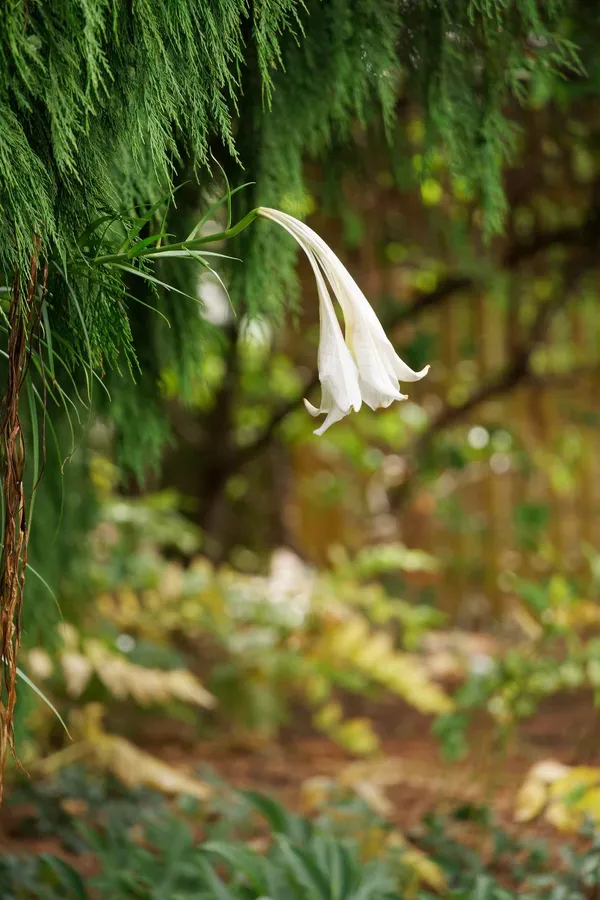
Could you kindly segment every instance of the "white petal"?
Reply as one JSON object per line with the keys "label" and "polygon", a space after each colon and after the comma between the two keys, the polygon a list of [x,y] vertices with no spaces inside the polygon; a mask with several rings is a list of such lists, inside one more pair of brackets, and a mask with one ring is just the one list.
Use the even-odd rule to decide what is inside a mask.
{"label": "white petal", "polygon": [[[418,372],[411,369],[396,353],[373,309],[356,283],[340,261],[327,247],[328,252],[326,256],[320,248],[317,257],[325,269],[335,295],[342,307],[347,324],[346,339],[357,362],[361,379],[370,384],[374,389],[386,392],[383,384],[389,380],[392,392],[398,392],[398,381],[415,382],[424,377],[429,370],[429,365]],[[319,249],[323,242],[319,239]],[[397,400],[405,397],[398,395]],[[382,367],[386,375],[382,376]]]}
{"label": "white petal", "polygon": [[313,432],[316,435],[320,436],[333,424],[347,415],[349,411],[344,411],[337,407],[333,407],[328,413],[325,420],[321,426]]}
{"label": "white petal", "polygon": [[327,286],[313,252],[296,227],[298,221],[277,211],[261,209],[266,218],[271,218],[287,230],[295,238],[306,254],[316,278],[319,297],[320,335],[318,355],[318,365],[319,377],[322,387],[322,398],[319,410],[305,401],[306,408],[312,416],[327,412],[327,419],[317,433],[321,433],[332,423],[350,412],[352,408],[358,411],[362,403],[356,364],[345,342]]}
{"label": "white petal", "polygon": [[[372,408],[387,407],[395,400],[404,400],[407,396],[399,392],[399,381],[414,382],[424,377],[429,370],[429,365],[419,372],[411,369],[396,353],[372,307],[348,271],[322,238],[306,225],[293,217],[277,210],[261,208],[259,213],[281,225],[294,237],[307,254],[317,280],[320,302],[321,334],[319,348],[319,376],[322,386],[322,401],[319,409],[304,401],[310,414],[328,413],[325,422],[315,433],[320,434],[329,426],[349,412],[351,407],[358,410],[362,400]],[[341,332],[323,275],[327,279],[344,315],[346,326],[344,347],[349,352],[345,355],[340,346]]]}
{"label": "white petal", "polygon": [[[398,388],[398,380],[394,373],[389,371],[385,358],[381,353],[368,328],[353,323],[351,327],[347,329],[346,340],[353,356],[356,361],[359,373],[359,382],[363,399],[374,409],[382,405],[387,405],[394,400],[404,399]],[[382,399],[373,406],[374,396],[378,396]],[[365,394],[364,386],[368,388],[368,394]]]}
{"label": "white petal", "polygon": [[417,382],[427,375],[431,366],[428,365],[418,372],[411,369],[395,352],[392,346],[390,344],[392,362],[395,372],[400,381],[409,382]]}
{"label": "white petal", "polygon": [[409,382],[416,381],[425,376],[429,370],[428,366],[419,372],[412,370],[395,352],[374,310],[348,271],[335,254],[319,235],[303,223],[279,211],[273,211],[281,224],[285,223],[296,238],[307,244],[315,254],[332,286],[335,295],[342,307],[345,317],[369,326],[372,336],[390,350],[393,361],[394,371],[399,379]]}
{"label": "white petal", "polygon": [[307,410],[311,416],[315,417],[319,415],[323,411],[312,405],[305,397],[303,401]]}
{"label": "white petal", "polygon": [[319,295],[320,337],[318,353],[318,370],[323,394],[320,411],[328,412],[330,408],[339,407],[345,415],[353,408],[358,411],[361,405],[361,398],[358,380],[358,371],[354,360],[346,344],[328,291],[323,277],[313,256],[301,243],[310,260],[316,277]]}
{"label": "white petal", "polygon": [[386,408],[396,401],[406,400],[408,398],[406,394],[397,393],[394,395],[387,393],[379,392],[368,383],[361,381],[360,384],[361,393],[363,400],[371,409],[375,410],[379,408]]}

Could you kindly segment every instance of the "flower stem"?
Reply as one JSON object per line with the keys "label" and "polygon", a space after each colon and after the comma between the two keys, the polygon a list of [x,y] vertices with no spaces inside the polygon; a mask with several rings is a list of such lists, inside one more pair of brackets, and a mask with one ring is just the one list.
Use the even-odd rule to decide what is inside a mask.
{"label": "flower stem", "polygon": [[[204,245],[218,241],[230,239],[236,236],[248,226],[257,217],[258,209],[253,209],[237,223],[224,231],[191,240],[171,244],[167,244],[160,247],[151,247],[136,255],[136,259],[159,256],[167,251],[187,249],[192,250]],[[119,253],[96,257],[88,261],[93,265],[99,265],[128,262],[133,258],[126,253]]]}

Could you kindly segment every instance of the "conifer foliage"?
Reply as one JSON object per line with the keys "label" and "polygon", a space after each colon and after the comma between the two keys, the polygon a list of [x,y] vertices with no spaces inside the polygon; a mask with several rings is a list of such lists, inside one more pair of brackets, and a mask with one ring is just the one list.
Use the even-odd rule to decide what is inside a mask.
{"label": "conifer foliage", "polygon": [[[577,53],[565,35],[579,4],[566,0],[209,0],[2,0],[0,18],[0,285],[3,316],[3,397],[0,411],[3,514],[0,638],[4,669],[4,690],[0,704],[0,765],[11,742],[21,601],[26,571],[29,518],[55,416],[70,417],[100,394],[106,414],[126,429],[130,412],[135,409],[136,448],[143,447],[143,417],[156,422],[157,347],[179,371],[185,371],[201,348],[202,324],[192,292],[175,288],[176,275],[165,281],[156,265],[161,255],[171,273],[190,259],[206,268],[202,242],[174,249],[167,232],[178,217],[176,191],[185,177],[202,187],[212,182],[215,155],[229,172],[232,185],[251,179],[256,185],[241,196],[240,217],[256,204],[279,207],[303,196],[303,160],[351,137],[353,123],[365,126],[376,117],[391,126],[401,94],[423,105],[431,144],[443,141],[451,163],[479,192],[489,230],[500,228],[503,211],[501,167],[510,149],[511,129],[504,112],[511,97],[524,101],[541,78],[550,81],[578,69]],[[231,280],[232,298],[251,311],[276,312],[293,287],[294,248],[260,224],[245,231],[235,251],[245,260]],[[167,342],[164,316],[177,324]]]}

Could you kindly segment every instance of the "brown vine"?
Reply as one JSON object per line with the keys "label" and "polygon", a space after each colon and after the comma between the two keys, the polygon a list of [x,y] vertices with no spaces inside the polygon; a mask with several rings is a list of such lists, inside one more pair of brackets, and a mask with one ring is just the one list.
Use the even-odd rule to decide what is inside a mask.
{"label": "brown vine", "polygon": [[2,660],[2,691],[0,697],[0,800],[2,796],[2,775],[9,747],[14,754],[14,737],[13,726],[16,697],[17,657],[20,640],[20,615],[24,589],[27,558],[28,534],[24,485],[25,459],[25,445],[20,416],[20,400],[31,357],[32,339],[40,324],[40,313],[44,298],[46,277],[44,272],[42,294],[38,298],[39,257],[40,242],[36,240],[31,258],[27,284],[24,291],[19,274],[15,275],[10,295],[9,320],[7,389],[0,405],[0,470],[2,478],[3,519],[2,550],[0,565],[0,652]]}

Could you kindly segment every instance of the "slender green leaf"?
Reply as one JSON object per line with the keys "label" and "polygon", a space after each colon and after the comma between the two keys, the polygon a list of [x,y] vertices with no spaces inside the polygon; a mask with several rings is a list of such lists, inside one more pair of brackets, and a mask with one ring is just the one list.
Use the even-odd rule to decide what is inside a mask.
{"label": "slender green leaf", "polygon": [[164,232],[162,232],[151,235],[144,239],[138,242],[128,251],[127,256],[131,259],[143,254],[146,249],[152,245],[156,244],[161,239],[164,237],[170,237],[174,236]]}
{"label": "slender green leaf", "polygon": [[[241,185],[228,192],[227,196],[224,196],[214,203],[206,212],[191,231],[186,240],[188,241],[193,240],[204,225],[217,210],[227,201],[230,203],[231,197],[239,191],[256,183],[254,182],[249,182]],[[230,222],[227,227],[229,230],[230,226]]]}
{"label": "slender green leaf", "polygon": [[57,709],[41,690],[35,684],[18,666],[17,669],[17,675],[35,692],[57,717],[69,737],[71,737],[66,724]]}
{"label": "slender green leaf", "polygon": [[31,429],[31,438],[30,443],[32,452],[31,456],[32,474],[32,485],[29,506],[29,519],[30,527],[33,516],[36,494],[36,490],[40,475],[39,468],[40,448],[39,425],[34,395],[32,389],[30,377],[27,377],[25,385],[30,417]]}
{"label": "slender green leaf", "polygon": [[212,894],[213,900],[232,900],[231,894],[225,884],[218,876],[208,861],[200,857],[199,864],[205,881]]}
{"label": "slender green leaf", "polygon": [[162,281],[149,273],[143,271],[129,266],[118,264],[116,267],[160,286],[169,291],[173,291],[197,303],[202,304],[199,298],[193,296],[177,288]]}
{"label": "slender green leaf", "polygon": [[215,855],[228,862],[233,873],[243,874],[250,882],[259,894],[264,893],[266,889],[263,866],[264,861],[256,854],[246,848],[223,842],[210,842],[202,846],[203,852]]}
{"label": "slender green leaf", "polygon": [[88,896],[84,881],[78,871],[63,860],[42,851],[39,855],[39,860],[49,867],[57,877],[61,888],[67,889],[69,893],[62,895],[65,900],[87,900]]}
{"label": "slender green leaf", "polygon": [[49,368],[52,378],[55,378],[54,358],[52,342],[52,330],[50,326],[47,304],[44,300],[42,305],[41,312],[44,329],[45,338],[48,351]]}
{"label": "slender green leaf", "polygon": [[291,846],[288,839],[281,834],[277,840],[278,846],[289,868],[297,881],[308,893],[309,898],[317,897],[321,900],[331,900],[331,894],[327,880],[323,874],[309,857],[309,863],[298,849]]}

